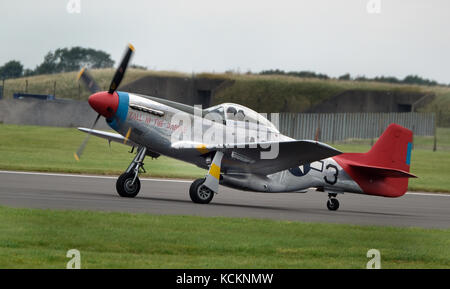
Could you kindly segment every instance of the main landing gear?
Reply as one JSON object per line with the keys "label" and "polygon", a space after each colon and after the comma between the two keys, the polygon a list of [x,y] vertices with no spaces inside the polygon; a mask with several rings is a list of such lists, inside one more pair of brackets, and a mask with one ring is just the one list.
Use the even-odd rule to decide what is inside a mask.
{"label": "main landing gear", "polygon": [[204,185],[205,179],[206,178],[202,178],[194,181],[191,185],[189,190],[189,194],[191,199],[194,203],[205,204],[206,204],[210,203],[214,196],[214,192],[210,189]]}
{"label": "main landing gear", "polygon": [[118,179],[116,183],[116,189],[118,193],[121,197],[134,198],[139,192],[141,187],[140,182],[138,175],[141,168],[145,173],[145,169],[143,167],[144,164],[143,161],[146,155],[146,151],[147,151],[145,147],[139,147],[135,157],[127,169]]}
{"label": "main landing gear", "polygon": [[191,185],[189,190],[189,194],[191,199],[194,203],[205,204],[210,203],[213,198],[215,193],[218,192],[219,186],[219,182],[221,177],[220,173],[221,169],[221,162],[224,154],[220,151],[216,151],[212,160],[209,168],[208,173],[205,178],[198,179],[194,181]]}
{"label": "main landing gear", "polygon": [[334,211],[338,210],[339,206],[339,202],[336,197],[338,195],[334,193],[329,193],[328,196],[329,198],[327,202],[327,208],[332,211]]}

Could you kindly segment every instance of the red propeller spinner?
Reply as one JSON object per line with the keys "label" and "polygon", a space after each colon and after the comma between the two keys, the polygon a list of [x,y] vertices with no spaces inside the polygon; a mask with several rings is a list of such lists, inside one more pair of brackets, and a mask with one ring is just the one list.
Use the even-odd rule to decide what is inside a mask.
{"label": "red propeller spinner", "polygon": [[102,91],[91,95],[88,100],[91,107],[98,113],[106,118],[110,118],[114,116],[117,110],[119,102],[119,97],[116,91],[111,94],[106,91]]}

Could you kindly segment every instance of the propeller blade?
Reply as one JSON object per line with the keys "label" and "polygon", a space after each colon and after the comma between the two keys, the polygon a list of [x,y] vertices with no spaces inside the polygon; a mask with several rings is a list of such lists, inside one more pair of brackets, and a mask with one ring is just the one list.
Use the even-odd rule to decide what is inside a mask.
{"label": "propeller blade", "polygon": [[128,65],[130,59],[134,50],[134,48],[130,43],[120,65],[116,71],[116,72],[110,85],[109,91],[108,91],[111,95],[117,89],[121,82],[123,78]]}
{"label": "propeller blade", "polygon": [[78,81],[80,81],[81,80],[87,89],[93,94],[101,90],[97,83],[96,83],[94,79],[88,72],[86,68],[84,68],[79,72],[78,77]]}
{"label": "propeller blade", "polygon": [[128,130],[124,139],[124,142],[123,142],[125,145],[128,140],[130,136],[132,130],[131,126]]}
{"label": "propeller blade", "polygon": [[[85,138],[83,142],[78,149],[77,152],[74,153],[74,158],[78,161],[79,161],[84,150],[91,135],[91,132],[89,132]],[[95,127],[101,115],[99,113],[91,128],[91,131]]]}

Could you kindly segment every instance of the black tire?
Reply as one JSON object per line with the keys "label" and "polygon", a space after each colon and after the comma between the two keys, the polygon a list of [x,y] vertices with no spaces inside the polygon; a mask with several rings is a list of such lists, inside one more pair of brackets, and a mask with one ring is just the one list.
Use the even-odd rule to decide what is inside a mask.
{"label": "black tire", "polygon": [[338,200],[334,198],[330,198],[327,202],[327,208],[332,211],[334,211],[338,210],[339,206],[339,202]]}
{"label": "black tire", "polygon": [[117,192],[121,197],[132,198],[133,198],[137,196],[139,192],[141,187],[139,178],[137,177],[133,185],[133,186],[128,185],[133,181],[134,175],[135,174],[131,174],[123,173],[118,179],[116,183],[116,188]]}
{"label": "black tire", "polygon": [[198,179],[193,182],[190,187],[189,192],[191,200],[195,203],[202,204],[206,204],[210,203],[214,196],[214,192],[202,184],[206,181],[205,180],[204,178],[202,179]]}

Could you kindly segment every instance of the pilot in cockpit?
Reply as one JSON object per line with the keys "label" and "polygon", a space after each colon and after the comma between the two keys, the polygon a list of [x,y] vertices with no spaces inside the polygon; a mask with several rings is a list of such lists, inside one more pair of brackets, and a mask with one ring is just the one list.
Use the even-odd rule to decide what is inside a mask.
{"label": "pilot in cockpit", "polygon": [[243,110],[241,109],[238,110],[234,107],[231,106],[227,108],[227,118],[228,120],[243,121],[245,120],[245,114]]}
{"label": "pilot in cockpit", "polygon": [[231,120],[235,120],[235,116],[237,112],[237,110],[233,107],[228,107],[226,112],[227,114],[227,119]]}
{"label": "pilot in cockpit", "polygon": [[244,111],[243,110],[239,110],[236,114],[235,120],[236,119],[238,121],[244,121],[245,117]]}

